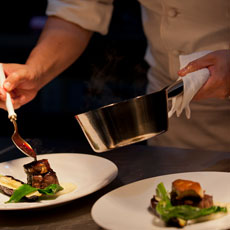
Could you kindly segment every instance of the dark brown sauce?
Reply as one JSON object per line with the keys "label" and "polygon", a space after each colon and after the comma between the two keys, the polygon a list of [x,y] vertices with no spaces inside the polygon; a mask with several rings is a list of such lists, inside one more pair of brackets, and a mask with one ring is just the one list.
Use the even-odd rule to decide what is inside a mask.
{"label": "dark brown sauce", "polygon": [[32,149],[30,145],[24,142],[19,144],[18,145],[19,148],[30,156],[34,158],[36,160],[37,160],[36,156],[37,156],[36,152]]}

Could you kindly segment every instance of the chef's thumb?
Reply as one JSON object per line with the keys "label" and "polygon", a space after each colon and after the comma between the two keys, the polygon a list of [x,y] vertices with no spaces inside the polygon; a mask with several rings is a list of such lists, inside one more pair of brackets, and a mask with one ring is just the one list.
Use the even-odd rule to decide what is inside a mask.
{"label": "chef's thumb", "polygon": [[183,77],[184,76],[188,74],[189,73],[194,72],[201,69],[206,68],[207,68],[212,65],[213,65],[212,59],[208,56],[210,55],[208,54],[191,62],[186,66],[180,70],[178,71],[178,75]]}
{"label": "chef's thumb", "polygon": [[12,72],[14,73],[9,74],[4,82],[3,87],[7,92],[9,92],[16,88],[23,80],[20,74],[21,73],[16,72]]}

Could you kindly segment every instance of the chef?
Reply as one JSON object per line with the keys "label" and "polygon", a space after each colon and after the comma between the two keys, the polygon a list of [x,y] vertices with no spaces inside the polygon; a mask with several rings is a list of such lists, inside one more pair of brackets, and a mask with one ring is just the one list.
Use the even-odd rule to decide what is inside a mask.
{"label": "chef", "polygon": [[[178,79],[178,74],[182,76],[203,68],[208,68],[210,75],[207,81],[195,96],[190,106],[192,112],[190,120],[182,113],[179,118],[175,115],[169,119],[169,130],[165,133],[149,140],[148,143],[153,145],[189,148],[195,148],[230,151],[230,137],[229,133],[230,123],[230,103],[229,99],[230,89],[230,0],[192,0],[188,1],[178,0],[139,0],[141,5],[143,26],[148,42],[145,58],[149,64],[147,93],[158,91]],[[6,91],[11,93],[13,99],[14,107],[18,108],[32,100],[40,89],[72,64],[83,52],[88,44],[93,32],[107,34],[113,10],[113,0],[49,0],[46,12],[48,19],[37,44],[31,52],[25,64],[3,64],[4,70],[7,77],[2,88],[0,88],[0,107],[5,109],[5,103]],[[192,62],[180,70],[179,56],[207,50],[211,52],[210,53]]]}

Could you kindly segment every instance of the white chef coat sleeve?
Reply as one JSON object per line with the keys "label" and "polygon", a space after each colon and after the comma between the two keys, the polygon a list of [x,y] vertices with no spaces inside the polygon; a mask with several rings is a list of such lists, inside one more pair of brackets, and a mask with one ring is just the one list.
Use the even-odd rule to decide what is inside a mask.
{"label": "white chef coat sleeve", "polygon": [[104,34],[107,34],[113,10],[113,0],[48,0],[46,12],[47,16],[56,16],[61,18],[67,21],[77,24],[86,29]]}

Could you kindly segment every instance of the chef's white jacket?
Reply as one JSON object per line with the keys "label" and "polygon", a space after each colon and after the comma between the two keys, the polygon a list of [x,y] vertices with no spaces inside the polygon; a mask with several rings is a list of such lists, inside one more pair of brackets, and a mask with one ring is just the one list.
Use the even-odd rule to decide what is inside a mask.
{"label": "chef's white jacket", "polygon": [[[145,57],[150,66],[148,73],[148,80],[149,82],[147,92],[153,92],[161,89],[173,82],[178,78],[177,73],[179,69],[179,54],[189,54],[193,52],[204,50],[209,50],[230,49],[230,0],[224,0],[139,0],[141,5],[143,28],[148,41],[148,46]],[[188,120],[184,115],[178,118],[175,116],[169,119],[169,128],[167,132],[149,140],[150,144],[165,146],[172,146],[186,148],[202,148],[206,149],[230,151],[230,101],[226,100],[211,99],[191,103],[192,118]],[[71,22],[76,23],[85,28],[103,34],[107,34],[113,10],[113,0],[48,0],[47,15],[52,15],[57,16]]]}

